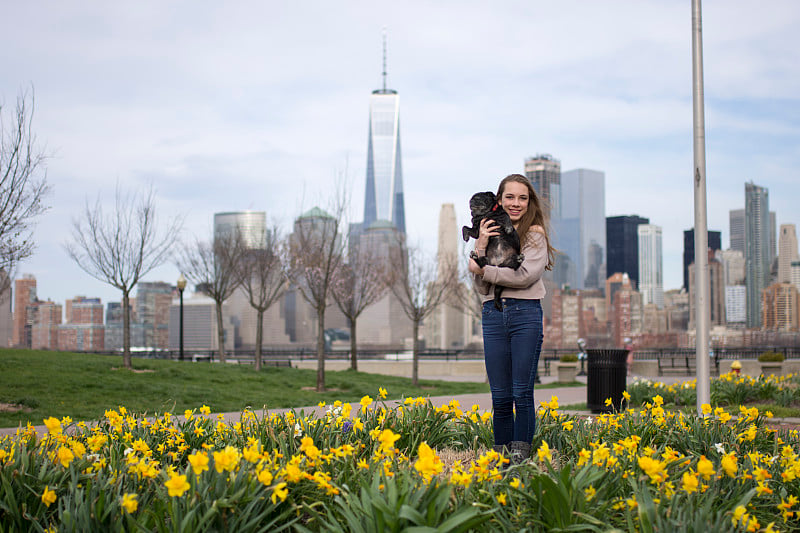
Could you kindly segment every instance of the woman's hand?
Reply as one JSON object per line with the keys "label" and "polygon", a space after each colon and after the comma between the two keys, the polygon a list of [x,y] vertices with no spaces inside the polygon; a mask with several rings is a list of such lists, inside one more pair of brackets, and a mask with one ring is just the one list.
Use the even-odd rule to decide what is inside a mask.
{"label": "woman's hand", "polygon": [[489,237],[500,235],[500,226],[496,224],[493,220],[486,218],[481,221],[479,232],[479,236],[476,242],[476,250],[486,250],[488,245]]}
{"label": "woman's hand", "polygon": [[469,272],[482,277],[484,274],[484,269],[480,267],[474,259],[470,258],[469,260],[468,267]]}

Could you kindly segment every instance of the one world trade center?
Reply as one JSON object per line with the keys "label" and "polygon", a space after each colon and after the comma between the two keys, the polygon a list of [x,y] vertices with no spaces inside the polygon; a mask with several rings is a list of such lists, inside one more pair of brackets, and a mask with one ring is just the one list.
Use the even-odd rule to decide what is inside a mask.
{"label": "one world trade center", "polygon": [[370,97],[368,152],[363,227],[367,228],[377,220],[390,221],[401,233],[405,233],[405,222],[399,122],[399,96],[396,91],[386,87],[385,44],[384,46],[383,88],[374,90]]}

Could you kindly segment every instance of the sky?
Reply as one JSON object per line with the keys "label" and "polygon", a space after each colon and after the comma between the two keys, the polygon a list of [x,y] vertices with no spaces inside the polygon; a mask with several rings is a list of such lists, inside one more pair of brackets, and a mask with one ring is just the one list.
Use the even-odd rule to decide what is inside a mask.
{"label": "sky", "polygon": [[[62,302],[78,294],[118,302],[120,292],[82,272],[63,249],[87,201],[111,206],[116,186],[131,192],[155,188],[157,211],[164,228],[172,215],[184,217],[183,240],[209,237],[215,212],[260,210],[287,232],[296,216],[316,205],[326,208],[338,182],[350,190],[350,221],[360,221],[363,213],[369,94],[382,85],[382,34],[387,34],[388,87],[398,90],[407,230],[410,242],[434,254],[440,205],[454,203],[459,225],[469,224],[468,198],[477,191],[494,190],[502,176],[523,170],[525,158],[545,152],[560,160],[564,171],[583,167],[605,172],[605,215],[638,214],[663,227],[664,290],[681,287],[683,231],[694,226],[692,98],[692,2],[675,0],[386,2],[146,1],[131,2],[14,2],[5,7],[0,25],[0,103],[10,112],[21,90],[35,92],[34,132],[48,158],[49,210],[38,218],[35,254],[19,267],[37,278],[39,298]],[[800,31],[800,1],[707,0],[702,6],[708,227],[721,232],[724,249],[729,245],[728,211],[744,207],[744,183],[750,181],[767,188],[778,223],[800,223]],[[173,260],[149,273],[144,280],[174,282],[180,273]]]}

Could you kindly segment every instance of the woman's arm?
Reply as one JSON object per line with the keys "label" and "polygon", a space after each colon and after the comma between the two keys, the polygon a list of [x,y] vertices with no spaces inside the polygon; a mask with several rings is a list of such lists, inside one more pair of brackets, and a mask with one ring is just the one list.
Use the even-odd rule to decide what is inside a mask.
{"label": "woman's arm", "polygon": [[548,262],[548,257],[546,241],[543,228],[534,225],[529,231],[521,251],[526,256],[521,266],[516,270],[506,267],[500,267],[488,265],[484,267],[484,273],[482,279],[484,283],[499,285],[510,288],[525,288],[530,286],[542,277]]}

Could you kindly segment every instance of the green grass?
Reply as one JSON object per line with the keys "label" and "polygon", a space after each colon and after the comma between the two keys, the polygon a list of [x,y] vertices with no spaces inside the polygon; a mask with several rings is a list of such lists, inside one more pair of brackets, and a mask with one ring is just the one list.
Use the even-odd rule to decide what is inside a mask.
{"label": "green grass", "polygon": [[70,416],[74,421],[95,420],[102,417],[106,409],[124,406],[130,411],[152,414],[167,411],[182,414],[184,410],[207,405],[215,412],[237,412],[248,406],[257,409],[313,406],[322,401],[359,401],[365,394],[375,398],[379,387],[387,389],[390,399],[405,396],[434,396],[489,392],[488,384],[420,380],[420,387],[412,387],[410,379],[348,371],[326,371],[326,393],[315,393],[316,370],[268,367],[257,373],[250,365],[230,365],[133,358],[134,372],[122,368],[122,357],[29,350],[0,349],[0,402],[25,406],[26,410],[11,413],[0,408],[0,427],[15,427],[28,421],[38,426],[48,416]]}

